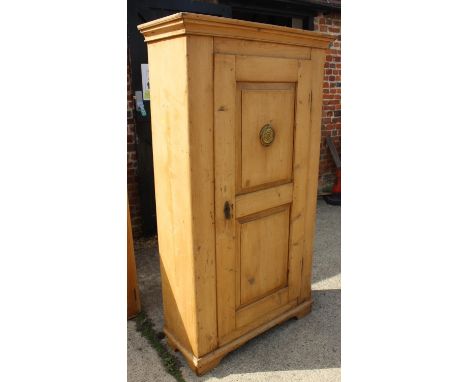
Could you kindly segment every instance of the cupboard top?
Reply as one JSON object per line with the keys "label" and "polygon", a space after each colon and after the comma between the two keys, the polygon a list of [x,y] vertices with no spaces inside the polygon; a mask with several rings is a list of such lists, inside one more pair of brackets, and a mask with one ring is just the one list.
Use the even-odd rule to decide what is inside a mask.
{"label": "cupboard top", "polygon": [[144,36],[146,42],[160,40],[183,35],[200,35],[222,37],[296,45],[324,49],[328,48],[329,44],[336,38],[323,34],[311,31],[280,26],[213,16],[182,12],[139,25],[138,29]]}

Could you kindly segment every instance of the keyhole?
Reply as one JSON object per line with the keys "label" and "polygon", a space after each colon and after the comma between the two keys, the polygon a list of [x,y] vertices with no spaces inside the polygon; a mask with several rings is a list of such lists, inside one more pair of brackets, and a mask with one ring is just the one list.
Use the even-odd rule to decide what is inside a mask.
{"label": "keyhole", "polygon": [[228,201],[226,201],[224,205],[224,214],[226,219],[230,219],[231,217],[231,209],[230,205]]}

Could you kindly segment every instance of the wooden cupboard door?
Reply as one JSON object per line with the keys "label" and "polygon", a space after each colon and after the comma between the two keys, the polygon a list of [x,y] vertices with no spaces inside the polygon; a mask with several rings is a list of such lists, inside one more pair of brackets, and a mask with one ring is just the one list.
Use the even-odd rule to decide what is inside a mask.
{"label": "wooden cupboard door", "polygon": [[220,344],[226,343],[297,305],[301,286],[301,275],[304,252],[304,209],[306,201],[306,184],[310,142],[312,67],[310,60],[215,54],[214,77],[214,112],[216,243],[218,334]]}

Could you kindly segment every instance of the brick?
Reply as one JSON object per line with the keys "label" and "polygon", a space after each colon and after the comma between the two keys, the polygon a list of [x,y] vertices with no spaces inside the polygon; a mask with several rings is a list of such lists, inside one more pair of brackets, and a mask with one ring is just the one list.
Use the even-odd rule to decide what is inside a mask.
{"label": "brick", "polygon": [[130,58],[127,53],[127,193],[132,225],[132,231],[135,239],[141,237],[142,231],[142,223],[140,203],[138,188],[138,181],[137,174],[138,164],[136,152],[136,126],[135,124],[133,91],[131,83]]}
{"label": "brick", "polygon": [[127,174],[127,183],[131,183],[133,188],[133,184],[137,183],[137,177],[133,175],[132,176],[128,176]]}
{"label": "brick", "polygon": [[319,191],[326,189],[330,190],[335,180],[335,174],[336,168],[326,143],[326,137],[331,136],[339,153],[341,152],[341,51],[341,19],[339,13],[332,13],[325,16],[316,17],[314,20],[315,29],[320,31],[320,27],[326,26],[326,32],[336,36],[331,48],[327,50],[325,64],[323,88],[323,99],[321,128],[322,138],[320,144],[319,183]]}

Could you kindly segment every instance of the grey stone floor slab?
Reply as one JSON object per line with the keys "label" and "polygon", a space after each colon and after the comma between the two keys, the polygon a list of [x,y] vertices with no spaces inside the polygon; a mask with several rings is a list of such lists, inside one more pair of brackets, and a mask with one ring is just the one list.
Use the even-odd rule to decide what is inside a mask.
{"label": "grey stone floor slab", "polygon": [[[180,353],[173,353],[181,361],[183,377],[188,381],[304,381],[331,382],[340,381],[340,354],[341,350],[340,335],[341,280],[340,241],[340,207],[327,205],[323,200],[319,200],[317,207],[316,239],[314,246],[313,275],[313,305],[311,314],[300,320],[292,319],[281,325],[275,327],[250,341],[224,358],[218,367],[201,377],[197,377],[188,367]],[[162,330],[163,322],[159,262],[155,239],[137,242],[135,248],[142,305],[155,324],[157,331]],[[135,322],[128,321],[128,350],[127,373],[129,382],[174,381],[174,378],[166,373],[156,351],[151,348],[135,329]]]}

